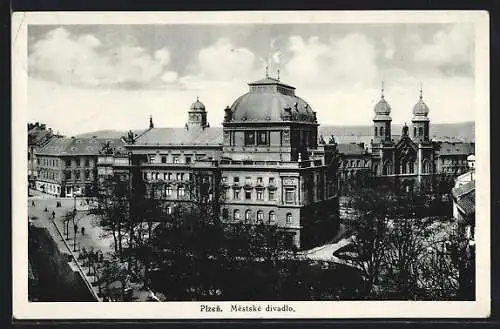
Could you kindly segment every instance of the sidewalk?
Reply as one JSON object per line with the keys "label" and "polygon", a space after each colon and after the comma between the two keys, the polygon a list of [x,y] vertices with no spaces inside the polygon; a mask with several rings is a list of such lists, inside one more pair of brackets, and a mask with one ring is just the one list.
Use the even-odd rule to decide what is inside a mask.
{"label": "sidewalk", "polygon": [[[48,198],[38,199],[31,196],[28,201],[28,213],[30,222],[39,227],[46,227],[58,245],[59,249],[74,255],[78,267],[84,272],[84,276],[92,286],[96,294],[98,293],[98,288],[96,283],[97,277],[91,274],[89,267],[84,266],[83,259],[78,259],[84,247],[87,252],[91,250],[95,252],[102,251],[104,257],[108,258],[113,251],[113,239],[111,235],[106,236],[105,232],[97,224],[99,220],[94,215],[90,215],[85,211],[77,211],[75,218],[75,222],[78,226],[78,230],[75,237],[74,229],[72,220],[70,220],[67,226],[69,230],[67,233],[64,218],[67,213],[72,211],[74,206],[74,199]],[[147,301],[149,293],[138,288],[140,287],[134,287],[133,294],[134,301]],[[85,227],[85,234],[81,235],[81,226]],[[59,200],[62,206],[59,208],[55,207]],[[53,211],[55,214],[55,219],[51,220]],[[57,229],[59,230],[65,241],[62,240]],[[35,207],[31,206],[34,199]],[[47,207],[47,212],[44,211]]]}

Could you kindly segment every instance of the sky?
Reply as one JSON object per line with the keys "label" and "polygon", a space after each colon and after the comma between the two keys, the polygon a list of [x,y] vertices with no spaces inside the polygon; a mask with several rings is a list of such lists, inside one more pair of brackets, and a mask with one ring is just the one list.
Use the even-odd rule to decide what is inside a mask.
{"label": "sky", "polygon": [[429,118],[435,123],[474,121],[474,30],[472,24],[323,24],[232,24],[186,25],[74,25],[54,26],[30,25],[28,29],[28,120],[43,122],[60,133],[70,135],[99,130],[124,130],[148,128],[150,114],[156,127],[183,127],[187,119],[187,111],[197,97],[206,105],[210,126],[220,126],[224,115],[224,108],[249,89],[247,83],[263,78],[268,65],[269,76],[276,77],[279,68],[281,82],[297,87],[296,94],[308,102],[317,115],[320,125],[371,125],[374,113],[372,108],[380,98],[382,80],[386,100],[391,104],[393,123],[411,122],[413,105],[418,101],[421,85],[424,99],[430,109]]}

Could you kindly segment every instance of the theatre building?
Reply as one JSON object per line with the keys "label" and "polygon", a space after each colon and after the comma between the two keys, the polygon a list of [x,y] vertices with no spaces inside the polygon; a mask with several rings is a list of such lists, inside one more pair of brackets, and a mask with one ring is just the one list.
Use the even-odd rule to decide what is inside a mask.
{"label": "theatre building", "polygon": [[139,167],[143,178],[149,186],[156,186],[154,195],[165,202],[168,212],[173,212],[178,203],[195,201],[189,187],[201,176],[210,181],[212,197],[220,199],[220,217],[226,222],[242,222],[250,224],[276,225],[282,232],[288,232],[292,243],[299,248],[308,248],[322,243],[334,237],[338,226],[338,203],[335,177],[325,163],[323,144],[318,145],[318,123],[315,111],[301,98],[295,94],[295,88],[268,76],[263,79],[249,84],[249,90],[224,109],[224,121],[221,127],[209,127],[205,105],[197,99],[188,110],[188,120],[184,128],[154,128],[151,121],[149,130],[125,146],[134,160],[132,164]]}

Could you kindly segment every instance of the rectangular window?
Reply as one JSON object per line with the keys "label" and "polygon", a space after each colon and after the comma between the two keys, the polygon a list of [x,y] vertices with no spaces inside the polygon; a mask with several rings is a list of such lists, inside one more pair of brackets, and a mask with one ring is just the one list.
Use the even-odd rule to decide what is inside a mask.
{"label": "rectangular window", "polygon": [[187,164],[190,164],[191,162],[191,157],[186,157],[185,159]]}
{"label": "rectangular window", "polygon": [[85,166],[88,167],[90,166],[90,163],[89,159],[85,159]]}
{"label": "rectangular window", "polygon": [[179,186],[181,187],[178,187],[178,197],[183,197],[185,194],[185,188],[183,186]]}
{"label": "rectangular window", "polygon": [[257,190],[256,194],[257,198],[257,200],[263,200],[263,191],[261,190]]}
{"label": "rectangular window", "polygon": [[76,164],[78,167],[82,165],[82,162],[80,158],[79,157],[76,161]]}
{"label": "rectangular window", "polygon": [[150,155],[149,158],[149,162],[151,163],[155,163],[156,162],[156,158],[155,155]]}
{"label": "rectangular window", "polygon": [[69,159],[67,160],[66,161],[66,165],[67,167],[71,167],[71,160]]}
{"label": "rectangular window", "polygon": [[166,180],[168,179],[168,174],[166,173],[164,173],[164,175],[163,179]]}
{"label": "rectangular window", "polygon": [[223,176],[222,178],[222,182],[225,183],[227,183],[227,176]]}
{"label": "rectangular window", "polygon": [[80,178],[80,171],[75,171],[75,180],[79,180]]}
{"label": "rectangular window", "polygon": [[37,165],[40,165],[40,159],[37,159]]}
{"label": "rectangular window", "polygon": [[269,185],[274,185],[275,181],[274,177],[270,177],[269,180]]}
{"label": "rectangular window", "polygon": [[174,156],[173,161],[174,164],[179,164],[180,163],[180,159],[179,156]]}
{"label": "rectangular window", "polygon": [[245,177],[245,184],[250,185],[252,184],[251,177]]}
{"label": "rectangular window", "polygon": [[161,163],[165,164],[166,162],[167,164],[167,157],[165,156],[161,156]]}
{"label": "rectangular window", "polygon": [[239,177],[233,177],[233,182],[235,183],[239,183]]}
{"label": "rectangular window", "polygon": [[275,201],[275,191],[273,190],[269,190],[269,200],[271,201]]}
{"label": "rectangular window", "polygon": [[255,132],[253,131],[246,131],[245,134],[245,146],[248,146],[255,145]]}
{"label": "rectangular window", "polygon": [[172,173],[168,173],[168,180],[172,180]]}
{"label": "rectangular window", "polygon": [[170,206],[169,205],[166,209],[166,213],[169,215],[172,214],[172,207]]}
{"label": "rectangular window", "polygon": [[166,186],[165,188],[165,192],[166,196],[171,196],[172,192],[172,190],[171,186]]}
{"label": "rectangular window", "polygon": [[184,180],[184,173],[181,173],[180,176],[180,180]]}
{"label": "rectangular window", "polygon": [[267,131],[262,131],[262,132],[258,132],[258,137],[257,144],[260,145],[268,145]]}
{"label": "rectangular window", "polygon": [[233,199],[238,200],[241,198],[239,196],[240,192],[240,191],[236,189],[234,190],[233,191]]}
{"label": "rectangular window", "polygon": [[143,172],[143,179],[146,180],[147,180],[147,173],[145,172]]}
{"label": "rectangular window", "polygon": [[176,180],[181,180],[181,174],[180,173],[176,173]]}
{"label": "rectangular window", "polygon": [[294,189],[286,189],[285,192],[285,201],[288,203],[293,203],[295,200],[295,193]]}
{"label": "rectangular window", "polygon": [[262,177],[257,177],[257,182],[258,184],[262,184],[263,180]]}
{"label": "rectangular window", "polygon": [[246,200],[250,200],[251,198],[251,191],[247,190],[246,192],[245,190],[245,198]]}

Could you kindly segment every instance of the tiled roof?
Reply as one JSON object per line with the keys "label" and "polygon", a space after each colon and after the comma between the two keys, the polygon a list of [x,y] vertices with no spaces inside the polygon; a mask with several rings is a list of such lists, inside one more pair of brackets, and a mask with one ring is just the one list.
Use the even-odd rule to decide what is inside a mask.
{"label": "tiled roof", "polygon": [[222,138],[223,134],[222,127],[209,127],[204,129],[196,128],[192,128],[188,129],[184,128],[152,128],[141,136],[137,138],[135,145],[142,145],[140,146],[149,145],[201,145],[218,146],[222,145]]}
{"label": "tiled roof", "polygon": [[465,215],[468,216],[473,215],[475,212],[475,190],[472,190],[472,191],[466,194],[461,197],[456,201],[458,206],[462,209]]}
{"label": "tiled roof", "polygon": [[470,143],[456,142],[457,143],[449,142],[444,142],[440,143],[436,143],[437,147],[437,152],[438,156],[441,155],[467,155],[475,153],[475,147],[474,143]]}
{"label": "tiled roof", "polygon": [[109,141],[111,146],[115,148],[119,152],[125,152],[124,143],[120,138],[71,138],[63,137],[61,138],[54,138],[37,153],[40,155],[53,155],[57,156],[74,155],[97,155],[105,143]]}
{"label": "tiled roof", "polygon": [[452,193],[455,198],[459,198],[464,195],[469,193],[475,190],[475,181],[471,181],[469,182],[464,184],[458,187],[456,187],[452,189]]}
{"label": "tiled roof", "polygon": [[339,153],[349,155],[361,155],[365,153],[366,152],[364,148],[357,144],[353,143],[347,143],[349,144],[344,143],[341,143],[337,144],[337,149]]}
{"label": "tiled roof", "polygon": [[36,128],[34,128],[28,131],[28,145],[36,145],[42,142],[44,142],[44,140],[49,139],[52,137],[52,132],[48,130]]}

